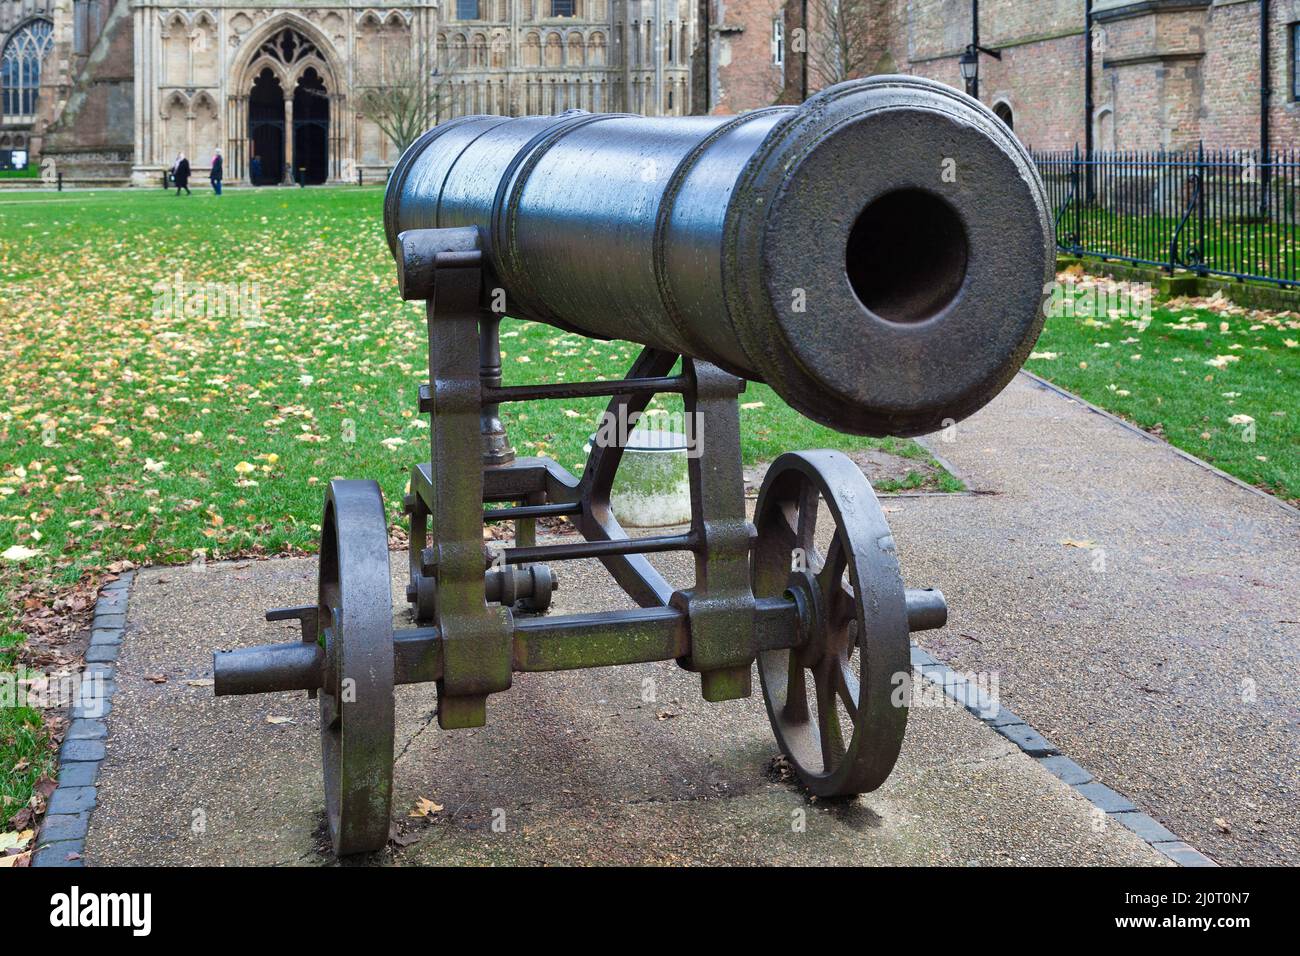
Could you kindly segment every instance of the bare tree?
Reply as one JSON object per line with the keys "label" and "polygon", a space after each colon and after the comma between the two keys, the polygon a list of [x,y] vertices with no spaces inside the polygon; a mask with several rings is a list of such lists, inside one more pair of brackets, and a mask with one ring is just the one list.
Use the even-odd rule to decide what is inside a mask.
{"label": "bare tree", "polygon": [[806,38],[810,86],[815,89],[865,75],[871,72],[881,52],[871,36],[870,0],[807,0],[808,26]]}
{"label": "bare tree", "polygon": [[414,140],[438,120],[440,106],[453,72],[449,69],[438,69],[427,52],[420,50],[386,62],[377,75],[363,77],[359,85],[358,101],[361,112],[378,126],[381,131],[400,151],[404,151]]}

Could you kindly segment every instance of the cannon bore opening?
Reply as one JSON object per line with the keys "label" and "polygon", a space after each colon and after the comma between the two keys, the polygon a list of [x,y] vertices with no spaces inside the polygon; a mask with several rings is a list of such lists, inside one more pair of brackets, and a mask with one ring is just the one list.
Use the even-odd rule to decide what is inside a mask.
{"label": "cannon bore opening", "polygon": [[955,210],[938,196],[916,189],[902,189],[878,197],[861,211],[850,233],[846,248],[846,271],[851,287],[862,305],[885,320],[898,323],[915,323],[927,320],[946,308],[957,296],[965,279],[969,249],[965,228]]}

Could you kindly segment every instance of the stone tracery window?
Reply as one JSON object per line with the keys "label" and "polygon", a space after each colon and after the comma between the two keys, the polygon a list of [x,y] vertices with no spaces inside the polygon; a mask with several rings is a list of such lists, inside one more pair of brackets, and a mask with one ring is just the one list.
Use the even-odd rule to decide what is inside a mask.
{"label": "stone tracery window", "polygon": [[32,117],[35,113],[42,61],[52,44],[52,23],[48,20],[38,19],[27,23],[12,34],[0,55],[0,88],[2,92],[4,117]]}
{"label": "stone tracery window", "polygon": [[286,27],[263,42],[259,52],[287,66],[291,66],[300,61],[312,56],[322,60],[325,59],[313,43],[291,27]]}

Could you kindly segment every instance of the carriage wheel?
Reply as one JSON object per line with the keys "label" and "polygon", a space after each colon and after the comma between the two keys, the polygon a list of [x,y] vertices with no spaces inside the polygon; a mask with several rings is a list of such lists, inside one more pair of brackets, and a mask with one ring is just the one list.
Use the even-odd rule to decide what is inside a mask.
{"label": "carriage wheel", "polygon": [[[799,647],[760,654],[759,668],[767,709],[778,743],[807,789],[819,797],[844,796],[875,790],[887,778],[897,758],[905,732],[910,671],[909,629],[905,593],[890,531],[871,486],[853,461],[837,451],[785,453],[770,466],[759,495],[755,517],[757,533],[753,570],[756,597],[790,595],[800,607],[803,632]],[[818,534],[818,516],[824,511],[831,525]]]}
{"label": "carriage wheel", "polygon": [[331,481],[322,526],[318,600],[321,635],[326,652],[324,685],[320,694],[321,731],[327,819],[335,853],[341,855],[378,850],[388,842],[394,753],[394,655],[387,527],[381,492],[375,481]]}

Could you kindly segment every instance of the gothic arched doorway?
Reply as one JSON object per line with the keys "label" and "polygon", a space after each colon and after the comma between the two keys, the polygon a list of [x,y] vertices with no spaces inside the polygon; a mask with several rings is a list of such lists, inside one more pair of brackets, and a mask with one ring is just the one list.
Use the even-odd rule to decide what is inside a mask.
{"label": "gothic arched doorway", "polygon": [[255,78],[249,100],[250,179],[253,185],[273,184],[281,182],[284,177],[285,132],[285,98],[279,79],[268,66]]}
{"label": "gothic arched doorway", "polygon": [[308,67],[299,78],[293,96],[294,160],[297,174],[303,184],[317,184],[325,182],[328,177],[328,138],[330,101],[323,80],[314,68]]}
{"label": "gothic arched doorway", "polygon": [[336,90],[331,56],[295,26],[278,26],[250,49],[249,84],[247,133],[249,141],[248,160],[259,159],[249,168],[255,184],[292,183],[314,184],[326,182],[330,177],[331,160],[339,161],[329,153],[341,149],[338,139],[331,145],[331,92]]}

